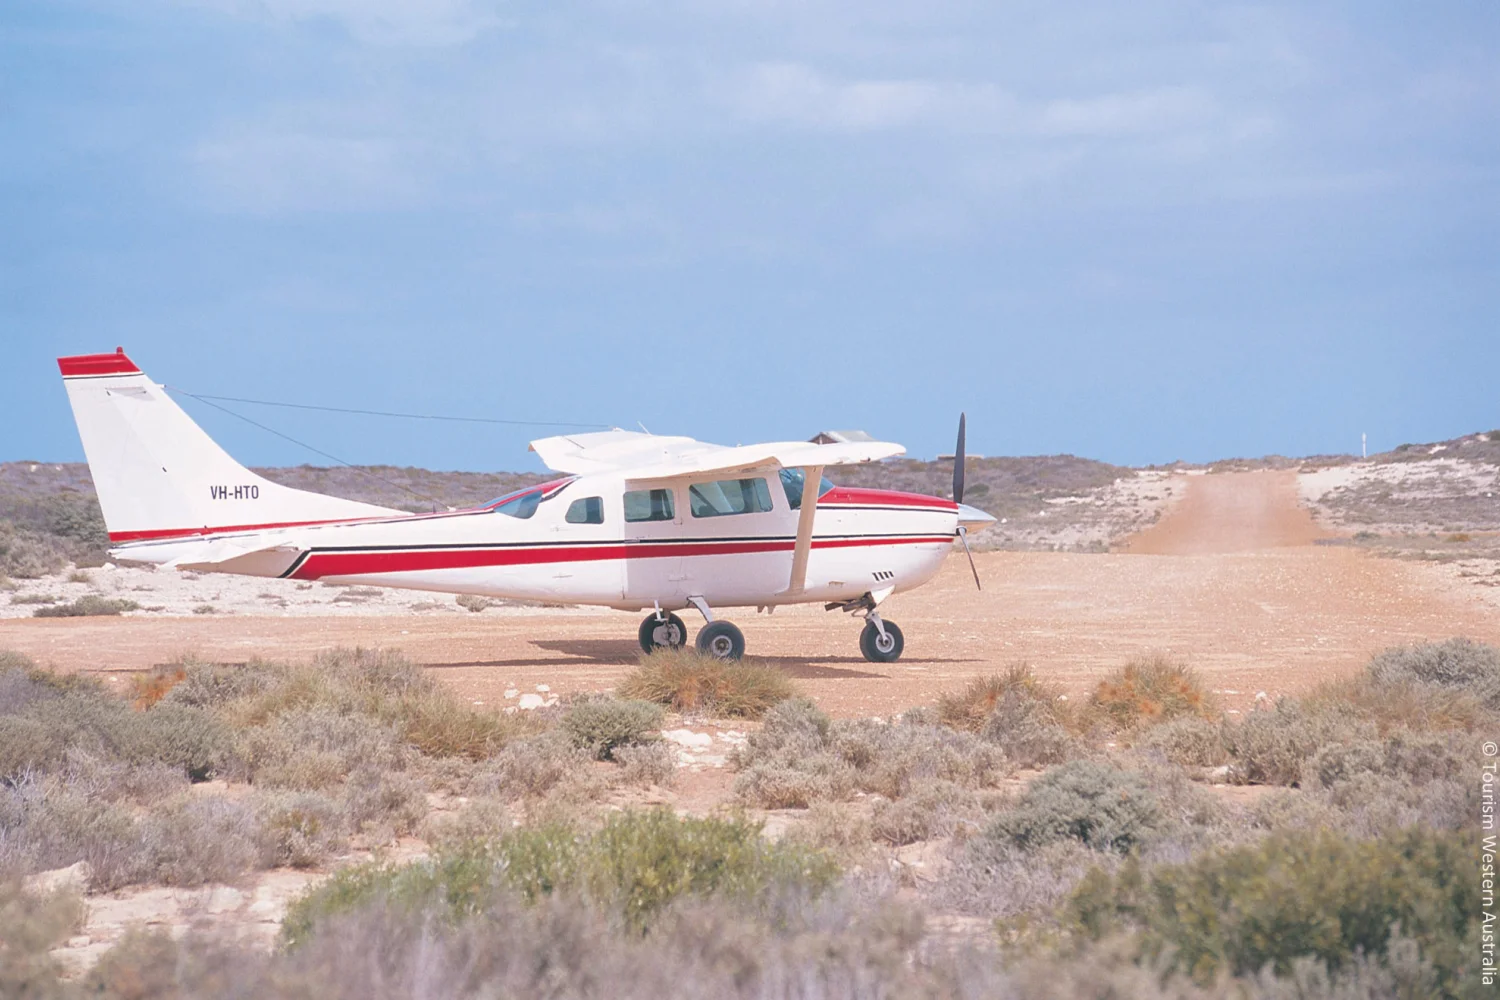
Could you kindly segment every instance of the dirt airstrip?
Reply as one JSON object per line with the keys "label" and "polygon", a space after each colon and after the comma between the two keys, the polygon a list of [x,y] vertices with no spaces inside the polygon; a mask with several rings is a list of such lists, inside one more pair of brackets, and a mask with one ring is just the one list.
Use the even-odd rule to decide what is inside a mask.
{"label": "dirt airstrip", "polygon": [[[1253,472],[1190,476],[1185,496],[1158,522],[1109,554],[994,552],[975,556],[985,589],[977,592],[960,553],[929,586],[892,598],[883,610],[906,632],[906,657],[894,666],[868,664],[858,655],[856,622],[816,607],[784,608],[769,616],[738,609],[728,615],[744,628],[750,653],[780,661],[827,710],[842,716],[884,715],[927,702],[970,677],[1023,660],[1078,695],[1095,679],[1137,654],[1158,650],[1182,658],[1203,672],[1232,709],[1245,710],[1261,691],[1273,697],[1358,668],[1371,652],[1392,644],[1461,634],[1500,643],[1500,616],[1490,594],[1457,582],[1439,566],[1377,557],[1334,543],[1298,502],[1295,472]],[[554,694],[611,688],[636,663],[636,614],[538,610],[534,613],[451,615],[274,616],[252,615],[0,620],[0,647],[18,649],[58,669],[119,673],[143,670],[186,653],[231,662],[258,656],[299,658],[335,644],[400,647],[469,699],[500,707],[542,684]]]}

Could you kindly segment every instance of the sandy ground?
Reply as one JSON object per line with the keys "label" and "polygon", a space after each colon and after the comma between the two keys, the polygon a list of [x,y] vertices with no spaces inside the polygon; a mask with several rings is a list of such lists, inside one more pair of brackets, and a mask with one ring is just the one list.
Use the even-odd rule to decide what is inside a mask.
{"label": "sandy ground", "polygon": [[[1184,499],[1117,554],[981,553],[975,557],[986,589],[977,592],[960,552],[928,587],[891,598],[884,610],[906,632],[906,657],[894,666],[868,664],[858,655],[856,622],[816,607],[784,608],[769,617],[742,610],[729,615],[745,629],[750,653],[779,661],[824,708],[842,717],[888,714],[928,702],[971,677],[1023,660],[1079,696],[1105,673],[1138,654],[1159,650],[1181,657],[1206,673],[1232,709],[1247,709],[1259,691],[1274,697],[1359,668],[1370,653],[1391,644],[1461,634],[1500,643],[1500,619],[1491,590],[1473,587],[1442,566],[1374,557],[1349,547],[1313,544],[1324,532],[1299,505],[1295,473],[1255,472],[1189,477]],[[0,621],[0,647],[16,648],[60,669],[116,673],[142,670],[185,654],[233,662],[256,656],[304,657],[335,644],[400,647],[472,701],[503,707],[541,686],[555,694],[611,688],[636,663],[636,616],[609,611],[492,609],[476,615],[440,610],[421,614],[393,601],[382,614],[363,604],[357,614],[251,614]]]}

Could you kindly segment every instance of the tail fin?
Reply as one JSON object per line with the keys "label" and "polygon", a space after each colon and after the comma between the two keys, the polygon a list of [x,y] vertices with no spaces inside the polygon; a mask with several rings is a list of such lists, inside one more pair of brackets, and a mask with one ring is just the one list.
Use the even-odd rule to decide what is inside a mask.
{"label": "tail fin", "polygon": [[401,511],[284,487],[252,473],[229,456],[158,385],[153,383],[119,348],[115,353],[59,358],[59,363],[111,541],[118,544],[398,515]]}

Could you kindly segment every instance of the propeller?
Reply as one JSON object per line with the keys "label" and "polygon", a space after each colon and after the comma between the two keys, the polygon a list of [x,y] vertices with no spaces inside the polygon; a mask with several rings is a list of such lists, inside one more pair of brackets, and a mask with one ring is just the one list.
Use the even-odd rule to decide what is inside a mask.
{"label": "propeller", "polygon": [[[962,505],[965,479],[965,469],[966,415],[961,413],[958,428],[957,439],[954,456],[953,497],[955,503]],[[957,528],[957,537],[961,541],[970,565],[978,589],[982,591],[982,586],[972,554],[967,542],[967,529],[961,523]]]}

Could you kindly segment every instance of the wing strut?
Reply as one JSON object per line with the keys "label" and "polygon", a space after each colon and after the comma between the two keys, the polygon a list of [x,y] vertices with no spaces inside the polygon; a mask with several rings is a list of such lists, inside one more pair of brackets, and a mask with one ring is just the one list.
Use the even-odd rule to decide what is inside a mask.
{"label": "wing strut", "polygon": [[813,527],[824,466],[803,467],[804,481],[790,580],[786,594],[799,594],[805,590],[807,566],[810,552]]}

